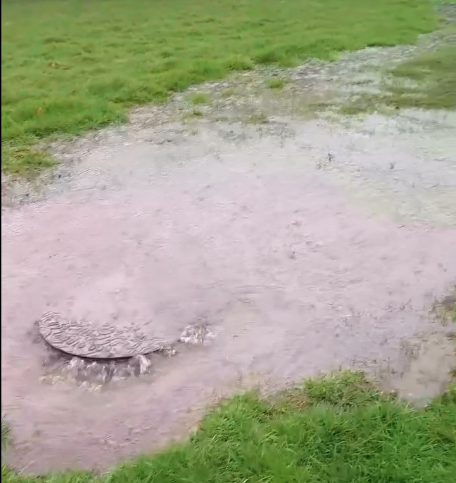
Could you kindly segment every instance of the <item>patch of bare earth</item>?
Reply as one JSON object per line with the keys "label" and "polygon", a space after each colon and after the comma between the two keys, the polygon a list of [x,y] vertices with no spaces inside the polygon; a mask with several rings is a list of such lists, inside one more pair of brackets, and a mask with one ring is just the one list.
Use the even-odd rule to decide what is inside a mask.
{"label": "patch of bare earth", "polygon": [[[131,123],[50,148],[61,162],[48,183],[38,183],[38,190],[12,183],[3,197],[2,233],[2,403],[14,434],[9,462],[29,473],[70,467],[104,468],[140,452],[149,451],[187,433],[208,403],[243,387],[258,383],[266,389],[280,387],[303,377],[343,367],[362,368],[383,378],[386,367],[388,383],[413,400],[429,399],[443,388],[456,361],[445,334],[452,329],[429,316],[435,300],[443,297],[456,279],[456,164],[456,113],[406,111],[387,116],[377,113],[355,118],[334,117],[329,111],[316,115],[311,105],[338,92],[348,92],[346,84],[329,78],[347,78],[346,73],[411,53],[409,47],[347,54],[330,66],[315,63],[288,72],[285,87],[279,93],[265,86],[272,71],[248,73],[223,82],[193,89],[209,93],[209,105],[190,106],[186,93],[173,99],[167,106],[142,108],[131,113]],[[150,356],[146,371],[131,369],[135,377],[101,378],[102,385],[80,384],[78,362],[50,361],[49,350],[36,335],[34,322],[47,310],[102,323],[136,324],[147,333],[174,344],[189,327],[203,323],[212,336],[206,344],[176,344],[174,357]],[[352,85],[353,89],[377,82],[375,75]],[[60,377],[51,377],[49,363],[58,372]]]}

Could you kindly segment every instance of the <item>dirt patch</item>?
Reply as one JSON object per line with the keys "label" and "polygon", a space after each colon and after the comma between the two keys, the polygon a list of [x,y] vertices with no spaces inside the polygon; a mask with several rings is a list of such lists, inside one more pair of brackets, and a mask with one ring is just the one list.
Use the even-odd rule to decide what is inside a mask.
{"label": "dirt patch", "polygon": [[[129,125],[106,130],[67,144],[57,142],[52,149],[60,163],[50,184],[39,184],[38,192],[24,185],[10,186],[2,218],[2,402],[13,431],[14,446],[9,456],[11,463],[30,472],[71,467],[102,468],[183,435],[193,426],[206,404],[246,384],[258,383],[276,388],[303,377],[342,367],[364,368],[373,375],[386,365],[400,374],[404,371],[403,341],[430,331],[437,341],[445,327],[428,316],[436,298],[442,298],[456,279],[456,259],[450,256],[456,244],[455,113],[403,111],[392,117],[376,114],[355,118],[317,118],[292,114],[282,96],[300,84],[292,80],[279,89],[264,88],[260,96],[254,93],[259,84],[236,101],[223,91],[245,85],[225,83],[206,87],[226,102],[225,110],[214,107],[219,101],[189,106],[181,96],[159,111],[158,107],[137,109]],[[51,384],[43,384],[45,349],[29,333],[35,320],[48,310],[75,317],[152,326],[157,337],[174,341],[187,327],[202,319],[216,337],[208,344],[195,344],[162,362],[151,362],[151,370],[139,377],[128,377],[93,391],[64,377]],[[326,67],[314,65],[313,81],[307,68],[300,93],[325,97],[329,83]],[[432,342],[422,360],[446,360],[446,345]],[[390,59],[382,49],[345,56],[345,65],[361,57]],[[421,363],[411,362],[411,379],[420,379]],[[403,392],[413,392],[407,378],[402,377]],[[197,107],[204,115],[184,118]],[[198,341],[200,334],[186,334],[181,337]]]}

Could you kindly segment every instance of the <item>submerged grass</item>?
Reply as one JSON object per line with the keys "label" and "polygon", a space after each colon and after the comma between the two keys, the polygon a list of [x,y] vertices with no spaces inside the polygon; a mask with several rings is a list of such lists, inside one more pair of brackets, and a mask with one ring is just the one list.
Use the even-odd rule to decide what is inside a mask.
{"label": "submerged grass", "polygon": [[[389,102],[398,107],[413,107],[427,109],[456,109],[456,45],[439,48],[402,64],[391,72],[397,82],[390,88],[392,96]],[[415,86],[407,85],[407,81],[414,82]]]}
{"label": "submerged grass", "polygon": [[430,51],[421,54],[385,72],[385,80],[382,93],[376,94],[362,94],[341,107],[341,112],[348,114],[354,114],[362,112],[370,112],[384,107],[394,109],[408,108],[427,109],[456,110],[456,29],[447,29],[439,46]]}
{"label": "submerged grass", "polygon": [[379,0],[373,3],[361,0],[289,0],[278,2],[274,0],[176,0],[96,0],[3,0],[2,6],[2,166],[5,171],[17,174],[29,173],[51,163],[31,148],[36,141],[54,135],[73,135],[108,124],[125,121],[127,108],[135,105],[166,100],[171,93],[183,90],[192,84],[223,77],[230,71],[250,69],[257,63],[274,63],[288,67],[310,57],[333,59],[342,50],[355,50],[374,45],[383,46],[414,42],[419,34],[432,31],[437,24],[428,0]]}
{"label": "submerged grass", "polygon": [[456,387],[425,409],[413,409],[391,396],[382,394],[367,382],[362,374],[349,372],[306,382],[303,387],[284,392],[271,399],[263,399],[252,393],[237,396],[225,402],[208,414],[201,423],[199,431],[187,442],[164,451],[154,456],[143,456],[135,461],[121,465],[108,474],[99,476],[88,473],[49,475],[38,478],[20,476],[3,466],[2,481],[9,483],[188,483],[245,483],[249,482],[300,483],[310,482],[315,483],[451,483],[456,473]]}
{"label": "submerged grass", "polygon": [[2,415],[1,430],[1,450],[3,451],[6,447],[9,441],[9,429],[5,421],[4,422],[4,418]]}
{"label": "submerged grass", "polygon": [[450,293],[444,298],[436,303],[434,307],[434,311],[437,316],[441,321],[444,324],[452,323],[456,324],[456,285]]}

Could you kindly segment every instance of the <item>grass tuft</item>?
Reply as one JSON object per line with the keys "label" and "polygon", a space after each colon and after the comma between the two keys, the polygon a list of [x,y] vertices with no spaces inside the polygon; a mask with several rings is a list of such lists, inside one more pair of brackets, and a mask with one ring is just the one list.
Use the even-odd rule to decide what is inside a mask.
{"label": "grass tuft", "polygon": [[48,155],[45,152],[34,149],[26,145],[18,146],[5,144],[7,145],[2,146],[2,166],[6,166],[9,173],[15,175],[28,176],[32,176],[38,173],[42,169],[52,167],[56,162]]}
{"label": "grass tuft", "polygon": [[4,422],[4,418],[2,415],[1,430],[1,447],[2,451],[5,449],[9,441],[10,437],[9,429],[5,421]]}
{"label": "grass tuft", "polygon": [[245,120],[248,124],[260,125],[264,124],[268,124],[269,120],[268,115],[263,112],[257,112],[259,113],[254,113],[249,115]]}
{"label": "grass tuft", "polygon": [[280,78],[276,77],[272,78],[267,81],[267,86],[271,89],[282,89],[284,86],[284,80]]}
{"label": "grass tuft", "polygon": [[202,105],[209,104],[210,102],[210,97],[208,94],[202,93],[197,93],[189,96],[188,99],[189,103],[193,105]]}

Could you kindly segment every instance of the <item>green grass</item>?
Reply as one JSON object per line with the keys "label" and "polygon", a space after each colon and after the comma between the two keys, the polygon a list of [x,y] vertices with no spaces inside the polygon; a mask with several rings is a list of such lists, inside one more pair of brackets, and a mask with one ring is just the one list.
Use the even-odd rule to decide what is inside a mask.
{"label": "green grass", "polygon": [[267,81],[267,86],[271,89],[281,89],[283,88],[285,83],[283,79],[276,77],[272,78]]}
{"label": "green grass", "polygon": [[9,429],[7,425],[4,421],[4,419],[2,415],[1,430],[1,450],[3,451],[6,447],[9,441]]}
{"label": "green grass", "polygon": [[202,93],[197,93],[190,95],[188,98],[189,103],[193,105],[202,105],[209,104],[210,102],[210,97],[208,94]]}
{"label": "green grass", "polygon": [[50,160],[32,149],[36,141],[58,135],[76,135],[85,131],[126,120],[126,109],[135,105],[166,100],[170,94],[202,81],[221,78],[231,71],[250,69],[256,64],[275,63],[284,66],[292,65],[311,57],[333,59],[342,50],[354,50],[373,45],[382,46],[414,42],[419,34],[432,31],[437,23],[427,0],[380,0],[373,2],[361,0],[219,0],[95,0],[2,0],[2,167],[6,172],[18,174],[30,173],[50,164]]}
{"label": "green grass", "polygon": [[211,411],[203,420],[197,433],[187,442],[168,449],[154,456],[143,456],[132,462],[121,465],[108,474],[98,476],[88,473],[49,475],[40,478],[22,477],[3,466],[2,481],[6,483],[273,483],[452,483],[456,472],[456,386],[425,409],[413,409],[390,396],[381,394],[358,373],[344,373],[306,382],[303,387],[287,391],[269,399],[264,399],[253,393],[236,396]]}

